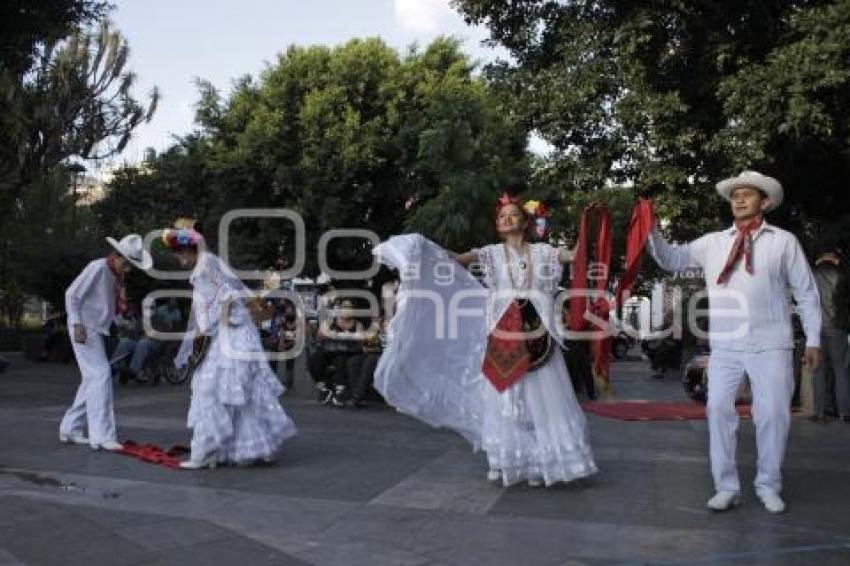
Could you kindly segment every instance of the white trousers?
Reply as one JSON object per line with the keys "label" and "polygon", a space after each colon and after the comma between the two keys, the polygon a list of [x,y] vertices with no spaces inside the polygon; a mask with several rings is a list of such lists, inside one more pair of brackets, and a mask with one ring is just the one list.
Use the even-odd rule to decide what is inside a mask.
{"label": "white trousers", "polygon": [[67,410],[60,424],[60,433],[70,435],[82,433],[87,425],[90,443],[95,444],[117,440],[113,406],[113,394],[111,370],[105,351],[104,337],[92,329],[86,329],[87,335],[86,343],[78,344],[73,339],[73,328],[70,328],[71,340],[76,359],[81,373],[81,382],[72,406]]}
{"label": "white trousers", "polygon": [[757,353],[727,351],[711,351],[708,367],[708,393],[707,412],[710,436],[710,456],[712,473],[716,491],[740,492],[740,485],[736,463],[736,437],[739,419],[735,406],[736,393],[745,371],[749,379],[753,395],[752,414],[755,426],[758,457],[755,484],[756,491],[769,490],[777,493],[781,492],[781,471],[790,425],[790,406],[794,389],[793,366],[793,350],[771,350]]}

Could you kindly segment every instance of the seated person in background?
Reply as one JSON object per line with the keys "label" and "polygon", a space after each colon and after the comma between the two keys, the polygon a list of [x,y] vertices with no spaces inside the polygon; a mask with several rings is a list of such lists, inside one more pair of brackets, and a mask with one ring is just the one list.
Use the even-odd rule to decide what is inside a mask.
{"label": "seated person in background", "polygon": [[677,369],[681,367],[682,342],[671,337],[665,337],[655,342],[653,347],[651,347],[649,353],[652,375],[653,379],[664,379],[667,369]]}
{"label": "seated person in background", "polygon": [[[150,357],[162,351],[164,342],[155,336],[142,334],[133,350],[127,370],[130,377],[136,376],[146,370]],[[182,314],[176,304],[176,300],[172,298],[168,303],[161,303],[154,309],[151,319],[151,325],[154,331],[167,333],[180,331],[182,324]],[[159,378],[155,374],[153,378]]]}
{"label": "seated person in background", "polygon": [[156,310],[156,316],[158,321],[163,327],[163,331],[173,332],[177,332],[183,329],[183,314],[177,302],[176,298],[172,297],[165,303],[159,305]]}
{"label": "seated person in background", "polygon": [[[276,339],[276,347],[278,352],[289,352],[294,348],[296,341],[295,339],[298,327],[298,317],[295,304],[290,300],[284,299],[278,307],[278,312],[274,321],[274,335]],[[295,364],[295,357],[278,361],[277,372],[282,384],[288,389],[294,388]]]}
{"label": "seated person in background", "polygon": [[381,294],[382,306],[386,321],[390,320],[393,316],[395,311],[395,305],[400,284],[397,271],[392,270],[390,279],[381,285]]}
{"label": "seated person in background", "polygon": [[370,391],[374,378],[375,370],[378,364],[386,339],[387,322],[381,317],[376,317],[364,335],[363,348],[363,353],[349,358],[347,371],[349,377],[350,399],[351,405],[357,408],[365,406],[364,399]]}
{"label": "seated person in background", "polygon": [[[351,299],[343,298],[336,302],[333,315],[330,321],[324,321],[320,324],[317,334],[317,347],[308,361],[310,373],[319,391],[319,402],[337,407],[344,407],[349,381],[347,362],[351,357],[362,354],[365,337],[363,324],[350,315],[354,306]],[[333,371],[328,371],[332,365]]]}
{"label": "seated person in background", "polygon": [[[297,311],[294,303],[288,299],[281,299],[279,303],[273,307],[273,315],[267,320],[262,321],[261,336],[264,348],[268,351],[278,353],[289,352],[295,345],[298,320]],[[295,357],[284,360],[277,360],[276,373],[282,384],[288,389],[294,387],[294,367]]]}
{"label": "seated person in background", "polygon": [[116,316],[114,322],[118,342],[110,359],[110,365],[113,375],[118,377],[120,383],[126,383],[129,378],[128,371],[129,363],[137,347],[143,332],[143,328],[137,306],[133,303],[129,304],[125,313]]}
{"label": "seated person in background", "polygon": [[39,357],[39,361],[52,361],[65,362],[70,361],[72,354],[72,350],[68,336],[67,321],[67,314],[62,312],[48,318],[43,325],[43,330],[45,338],[42,351]]}

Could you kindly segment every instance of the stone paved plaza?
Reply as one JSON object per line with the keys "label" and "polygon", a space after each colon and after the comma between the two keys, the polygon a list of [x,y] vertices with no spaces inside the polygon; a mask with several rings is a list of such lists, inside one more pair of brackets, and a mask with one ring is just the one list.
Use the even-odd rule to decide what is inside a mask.
{"label": "stone paved plaza", "polygon": [[[197,472],[175,471],[121,456],[57,443],[57,423],[79,380],[74,365],[35,364],[13,354],[11,367],[0,376],[0,564],[114,565],[147,564],[418,565],[741,564],[850,564],[850,425],[794,419],[786,469],[787,515],[773,516],[764,511],[749,487],[754,476],[754,440],[751,422],[743,423],[739,454],[745,491],[740,509],[713,515],[704,508],[712,490],[707,465],[707,434],[705,421],[635,423],[588,416],[600,473],[590,479],[555,488],[501,487],[485,481],[485,461],[452,432],[432,429],[384,407],[336,410],[316,405],[304,373],[284,403],[300,429],[299,437],[287,444],[277,465],[251,468],[230,467]],[[188,404],[188,386],[115,386],[119,437],[166,446],[189,443],[184,419]],[[662,382],[650,380],[644,362],[632,361],[613,364],[613,385],[618,398],[683,399],[681,388],[672,377]]]}

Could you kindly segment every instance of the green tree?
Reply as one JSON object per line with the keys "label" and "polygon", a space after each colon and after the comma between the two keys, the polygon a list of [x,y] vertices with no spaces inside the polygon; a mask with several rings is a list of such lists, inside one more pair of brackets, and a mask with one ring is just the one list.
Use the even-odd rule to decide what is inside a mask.
{"label": "green tree", "polygon": [[[423,50],[413,49],[402,56],[379,39],[353,40],[340,47],[290,47],[258,78],[244,77],[236,81],[232,93],[224,97],[207,82],[199,82],[200,100],[197,108],[198,136],[183,142],[147,166],[148,172],[129,171],[112,183],[112,194],[98,209],[105,222],[141,229],[170,222],[178,210],[203,218],[205,226],[216,226],[223,213],[238,207],[286,207],[300,212],[307,228],[307,274],[317,274],[315,247],[324,231],[335,228],[368,228],[383,238],[408,229],[421,230],[448,246],[461,248],[489,238],[489,213],[497,188],[509,178],[526,174],[525,132],[490,92],[454,39],[438,39]],[[236,265],[271,267],[279,260],[290,263],[293,235],[282,221],[241,222],[233,225],[233,249]],[[338,269],[358,267],[372,259],[366,241],[341,239],[334,244],[329,262]]]}
{"label": "green tree", "polygon": [[[826,209],[821,191],[810,191],[808,172],[824,171],[824,179],[847,166],[847,46],[847,0],[744,0],[655,2],[522,0],[508,3],[495,0],[454,0],[468,22],[488,25],[493,41],[508,48],[516,63],[491,65],[487,73],[494,86],[510,97],[528,128],[536,130],[556,148],[548,167],[568,190],[595,190],[610,185],[633,185],[639,193],[651,186],[667,187],[656,196],[659,210],[670,219],[678,237],[687,238],[717,227],[726,217],[725,208],[712,192],[713,183],[749,166],[780,177],[787,189],[788,203],[780,219],[795,229],[804,229],[813,218],[837,222],[840,208]],[[818,186],[831,193],[830,202],[844,202],[833,176],[830,184]],[[815,123],[800,127],[811,116]]]}
{"label": "green tree", "polygon": [[0,189],[4,203],[14,203],[24,190],[69,159],[101,159],[118,153],[123,150],[133,130],[142,122],[150,119],[159,97],[155,88],[150,95],[148,105],[144,106],[131,96],[130,91],[135,81],[135,74],[125,69],[129,54],[129,47],[125,39],[104,21],[98,29],[88,32],[76,32],[65,40],[44,44],[33,57],[33,61],[25,75],[16,77],[11,73],[0,73],[0,90],[4,104],[0,111],[4,168],[0,172]]}
{"label": "green tree", "polygon": [[[126,40],[105,21],[94,25],[105,17],[109,8],[108,3],[86,0],[68,0],[23,2],[14,0],[0,5],[0,184],[0,294],[6,304],[22,298],[25,293],[35,293],[54,301],[61,300],[61,290],[90,255],[106,250],[100,234],[94,232],[86,222],[87,211],[77,209],[69,190],[73,182],[68,163],[103,158],[121,151],[133,130],[153,113],[158,97],[155,89],[145,106],[131,96],[135,75],[126,69],[129,51]],[[7,313],[18,313],[20,309],[7,306]]]}
{"label": "green tree", "polygon": [[91,0],[5,0],[0,7],[0,68],[16,77],[21,77],[32,67],[35,57],[44,45],[62,40],[82,28],[105,17],[109,7],[107,2]]}

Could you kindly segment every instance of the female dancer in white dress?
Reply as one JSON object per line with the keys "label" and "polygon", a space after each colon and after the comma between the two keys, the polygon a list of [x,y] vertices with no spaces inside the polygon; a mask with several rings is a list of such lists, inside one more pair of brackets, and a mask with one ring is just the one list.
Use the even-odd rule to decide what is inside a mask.
{"label": "female dancer in white dress", "polygon": [[[509,485],[526,480],[531,486],[567,482],[596,472],[585,419],[576,399],[562,355],[556,345],[549,341],[550,355],[538,355],[508,386],[500,385],[498,371],[516,367],[517,357],[500,356],[493,331],[513,314],[515,322],[524,295],[531,304],[544,333],[556,338],[554,297],[562,272],[562,264],[572,258],[572,252],[543,243],[528,243],[527,236],[533,220],[517,198],[507,195],[500,198],[496,213],[497,229],[504,242],[455,256],[417,234],[397,236],[378,246],[375,251],[382,262],[399,269],[401,279],[396,316],[390,321],[390,339],[376,372],[375,385],[384,396],[395,407],[432,425],[450,427],[462,434],[475,448],[486,451],[489,466],[488,479]],[[485,288],[460,265],[469,266],[476,262],[483,268]]]}
{"label": "female dancer in white dress", "polygon": [[184,346],[175,361],[177,365],[185,364],[193,340],[209,340],[206,353],[193,373],[191,385],[192,393],[187,425],[193,430],[190,459],[181,463],[181,468],[194,469],[214,466],[218,463],[254,463],[260,461],[271,462],[284,441],[296,435],[296,428],[277,400],[284,390],[265,358],[259,335],[244,301],[249,297],[247,289],[224,262],[212,253],[197,250],[203,240],[199,233],[190,228],[164,230],[163,241],[174,253],[183,267],[193,269],[189,280],[193,287],[192,320]]}

